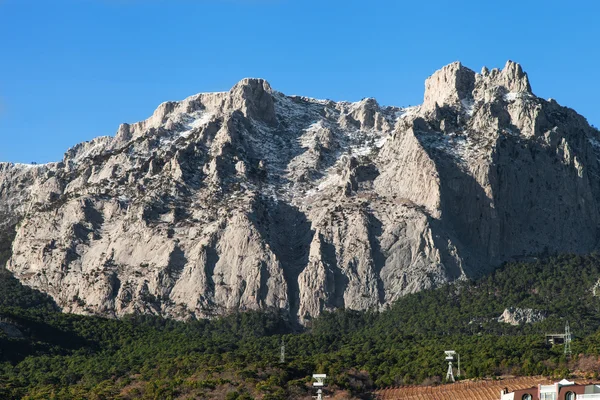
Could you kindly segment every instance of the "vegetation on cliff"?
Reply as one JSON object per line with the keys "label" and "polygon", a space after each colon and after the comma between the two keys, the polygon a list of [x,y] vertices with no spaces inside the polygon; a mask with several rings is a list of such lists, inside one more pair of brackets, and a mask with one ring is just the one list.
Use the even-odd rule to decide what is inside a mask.
{"label": "vegetation on cliff", "polygon": [[[147,316],[129,316],[119,320],[59,313],[49,297],[21,285],[6,271],[0,272],[0,312],[5,322],[21,332],[21,337],[0,329],[0,398],[55,399],[83,398],[90,399],[185,399],[189,398],[266,399],[303,398],[310,395],[310,375],[315,372],[328,373],[330,385],[355,396],[363,396],[374,388],[393,385],[440,382],[445,372],[442,350],[453,349],[461,354],[463,377],[473,378],[506,374],[568,376],[576,370],[585,370],[600,352],[600,299],[595,297],[593,288],[600,277],[600,256],[558,256],[530,262],[508,264],[491,275],[476,281],[466,281],[403,297],[387,310],[363,312],[343,310],[323,314],[302,332],[287,320],[287,316],[278,311],[237,313],[219,319],[183,322]],[[547,311],[548,318],[539,323],[514,326],[498,322],[497,317],[508,307],[521,307]],[[544,344],[544,332],[563,330],[567,319],[575,336],[571,361],[564,358],[562,346],[549,347]],[[286,363],[279,364],[281,339],[286,343]]]}

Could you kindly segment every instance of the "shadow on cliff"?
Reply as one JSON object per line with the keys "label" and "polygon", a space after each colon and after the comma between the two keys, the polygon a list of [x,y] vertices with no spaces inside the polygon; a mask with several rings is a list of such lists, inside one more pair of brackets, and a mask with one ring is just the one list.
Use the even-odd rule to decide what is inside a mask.
{"label": "shadow on cliff", "polygon": [[373,262],[375,275],[377,278],[378,299],[380,304],[385,304],[385,293],[383,281],[381,278],[381,271],[385,265],[386,257],[382,252],[379,239],[382,235],[383,231],[383,223],[372,214],[370,212],[368,216],[369,220],[369,239],[371,251],[371,255]]}
{"label": "shadow on cliff", "polygon": [[[560,146],[546,145],[536,140],[524,140],[511,136],[500,136],[492,163],[494,169],[490,176],[490,184],[494,197],[495,208],[500,220],[499,237],[499,261],[506,261],[543,253],[547,250],[558,253],[572,253],[585,254],[595,250],[599,236],[600,218],[598,211],[598,190],[595,184],[595,175],[599,172],[597,159],[587,160],[583,148],[574,142],[570,142],[566,134],[559,139],[566,138],[569,151],[565,152]],[[582,169],[578,171],[578,161]]]}
{"label": "shadow on cliff", "polygon": [[70,319],[85,318],[77,316],[71,316],[60,313],[60,309],[53,300],[46,294],[22,284],[13,276],[11,272],[1,266],[0,273],[0,318],[5,323],[15,328],[23,335],[9,339],[5,337],[0,338],[0,358],[5,361],[18,362],[30,355],[38,353],[46,353],[54,351],[68,352],[84,348],[95,348],[95,343],[86,340],[74,333],[56,326],[56,325]]}
{"label": "shadow on cliff", "polygon": [[[454,257],[448,250],[447,239],[452,242],[468,276],[474,278],[488,273],[503,262],[543,253],[549,249],[561,253],[588,253],[596,247],[600,219],[596,202],[596,189],[587,176],[598,169],[596,160],[589,160],[584,147],[585,135],[580,132],[575,135],[561,129],[551,132],[557,137],[541,140],[536,136],[529,138],[511,123],[511,117],[505,109],[494,109],[492,113],[506,130],[491,138],[494,142],[491,150],[491,160],[482,159],[481,171],[466,165],[440,149],[425,143],[435,135],[442,135],[423,120],[415,120],[416,137],[435,164],[440,177],[442,219],[429,218],[435,234],[436,247],[440,249],[450,279],[457,276],[460,265],[452,266]],[[536,121],[536,135],[540,135],[552,127],[560,126],[560,121]],[[490,198],[482,186],[472,175],[479,172],[487,183]],[[578,170],[575,157],[584,162],[583,172]],[[568,150],[562,149],[559,142],[567,138]]]}
{"label": "shadow on cliff", "polygon": [[288,296],[290,307],[290,314],[292,318],[296,318],[298,312],[300,297],[298,278],[300,274],[308,264],[310,247],[314,233],[311,229],[311,224],[306,217],[298,208],[280,201],[276,201],[270,198],[262,198],[254,202],[252,212],[250,216],[260,234],[276,256],[283,270],[284,277],[288,286]]}
{"label": "shadow on cliff", "polygon": [[[482,270],[482,266],[489,265],[491,256],[490,251],[490,243],[497,243],[497,234],[491,221],[495,218],[493,214],[492,202],[476,179],[465,171],[466,167],[459,165],[459,162],[442,150],[428,145],[427,141],[431,135],[444,135],[430,129],[426,121],[418,118],[415,122],[415,136],[436,166],[440,181],[441,219],[430,217],[429,222],[432,230],[435,246],[440,252],[441,261],[444,266],[446,277],[450,280],[455,280],[464,273],[473,279],[489,271]],[[462,259],[462,264],[456,260],[456,255]],[[451,243],[455,248],[455,254],[452,254]]]}
{"label": "shadow on cliff", "polygon": [[[86,349],[93,351],[100,349],[100,344],[86,339],[73,332],[69,331],[69,326],[77,319],[90,318],[86,317],[51,313],[46,313],[42,315],[32,314],[25,310],[12,309],[1,312],[2,318],[8,322],[22,333],[22,337],[10,339],[0,339],[0,352],[3,360],[15,363],[21,361],[32,354],[48,354],[52,353],[65,354]],[[66,329],[62,329],[54,324],[65,324]]]}
{"label": "shadow on cliff", "polygon": [[339,266],[337,260],[336,249],[334,245],[320,237],[322,260],[324,264],[326,264],[329,270],[328,273],[331,274],[333,279],[328,280],[329,283],[327,288],[330,294],[327,306],[344,309],[345,305],[344,293],[345,293],[349,283],[349,279]]}

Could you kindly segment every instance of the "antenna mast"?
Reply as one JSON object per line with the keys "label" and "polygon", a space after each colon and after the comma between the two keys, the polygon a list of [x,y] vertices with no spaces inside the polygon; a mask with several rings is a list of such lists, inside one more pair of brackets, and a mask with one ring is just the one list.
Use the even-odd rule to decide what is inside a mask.
{"label": "antenna mast", "polygon": [[311,396],[314,398],[318,400],[323,400],[323,393],[321,388],[324,386],[324,382],[326,378],[326,374],[313,374],[313,379],[317,380],[315,381],[317,382],[313,382],[313,387],[318,388],[317,391],[317,396]]}
{"label": "antenna mast", "polygon": [[446,355],[445,359],[448,363],[448,368],[446,376],[446,381],[456,382],[453,373],[453,365],[452,361],[454,361],[454,355],[456,355],[456,352],[452,350],[448,351],[445,351],[445,355]]}
{"label": "antenna mast", "polygon": [[564,353],[567,358],[570,358],[572,354],[571,347],[571,340],[572,340],[570,328],[568,321],[566,322],[565,331],[565,340]]}

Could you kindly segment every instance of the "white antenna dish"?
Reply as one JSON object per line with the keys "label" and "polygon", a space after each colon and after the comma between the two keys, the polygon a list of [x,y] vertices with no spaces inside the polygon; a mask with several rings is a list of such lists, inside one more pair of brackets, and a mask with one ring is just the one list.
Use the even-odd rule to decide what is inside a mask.
{"label": "white antenna dish", "polygon": [[324,386],[324,382],[327,376],[325,375],[327,374],[313,374],[313,379],[317,380],[315,381],[317,382],[313,382],[313,386],[316,387],[322,387]]}
{"label": "white antenna dish", "polygon": [[454,376],[453,373],[453,365],[454,357],[457,353],[453,350],[447,350],[449,351],[445,351],[445,359],[448,363],[448,368],[446,378],[447,381],[455,382]]}
{"label": "white antenna dish", "polygon": [[324,382],[327,376],[326,374],[313,374],[313,379],[317,380],[315,381],[317,382],[313,382],[313,387],[317,387],[319,388],[317,391],[317,396],[313,396],[313,398],[315,398],[318,400],[322,400],[323,398],[323,393],[321,387],[325,386],[324,385]]}

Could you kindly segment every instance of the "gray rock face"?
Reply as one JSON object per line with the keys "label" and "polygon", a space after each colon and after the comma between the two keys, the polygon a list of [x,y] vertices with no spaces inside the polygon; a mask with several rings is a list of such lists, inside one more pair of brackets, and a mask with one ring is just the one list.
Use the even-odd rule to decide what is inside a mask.
{"label": "gray rock face", "polygon": [[475,81],[475,75],[473,71],[465,67],[459,62],[455,62],[446,66],[439,70],[427,79],[425,83],[425,93],[423,107],[427,109],[433,109],[436,105],[440,106],[456,106],[460,105],[461,101],[471,99]]}
{"label": "gray rock face", "polygon": [[597,248],[599,236],[600,134],[574,111],[533,95],[527,76],[518,64],[508,62],[504,69],[476,73],[457,62],[443,68],[427,80],[424,105],[410,108],[382,107],[373,98],[352,103],[288,96],[272,90],[264,79],[244,79],[228,92],[199,94],[178,102],[162,103],[147,121],[121,125],[114,137],[104,137],[70,148],[61,162],[45,165],[0,164],[0,213],[5,226],[18,222],[9,269],[24,283],[50,294],[65,311],[116,316],[128,313],[151,313],[176,318],[208,317],[234,310],[283,308],[304,323],[324,310],[340,307],[356,309],[381,308],[401,296],[458,279],[481,276],[503,261],[546,251],[586,253]]}
{"label": "gray rock face", "polygon": [[16,327],[13,325],[0,322],[0,329],[10,338],[22,338],[23,336],[22,332]]}
{"label": "gray rock face", "polygon": [[526,309],[515,307],[510,307],[505,309],[502,315],[498,318],[498,322],[511,324],[512,325],[518,325],[526,323],[534,323],[542,321],[546,318],[546,313],[542,311],[531,309]]}

